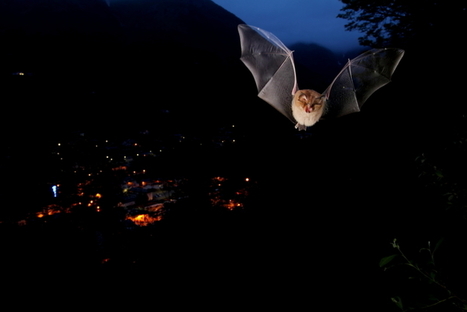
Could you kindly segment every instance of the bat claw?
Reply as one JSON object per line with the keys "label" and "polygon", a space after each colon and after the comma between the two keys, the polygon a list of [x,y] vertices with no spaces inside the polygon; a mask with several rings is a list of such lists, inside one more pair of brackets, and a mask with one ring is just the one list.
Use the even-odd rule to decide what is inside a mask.
{"label": "bat claw", "polygon": [[306,130],[307,127],[306,126],[299,123],[298,122],[295,126],[295,128],[299,130],[299,131]]}

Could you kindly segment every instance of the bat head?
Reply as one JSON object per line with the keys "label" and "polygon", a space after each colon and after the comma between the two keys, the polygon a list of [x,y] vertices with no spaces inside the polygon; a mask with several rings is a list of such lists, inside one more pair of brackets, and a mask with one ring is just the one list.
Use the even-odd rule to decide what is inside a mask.
{"label": "bat head", "polygon": [[295,94],[292,103],[292,112],[294,117],[298,123],[307,126],[311,126],[319,120],[323,114],[325,108],[326,100],[324,96],[313,90],[307,89],[305,90],[298,90]]}
{"label": "bat head", "polygon": [[295,105],[299,107],[307,113],[316,112],[322,109],[325,103],[325,99],[324,96],[313,90],[307,89],[305,90],[299,90],[295,93],[293,101]]}

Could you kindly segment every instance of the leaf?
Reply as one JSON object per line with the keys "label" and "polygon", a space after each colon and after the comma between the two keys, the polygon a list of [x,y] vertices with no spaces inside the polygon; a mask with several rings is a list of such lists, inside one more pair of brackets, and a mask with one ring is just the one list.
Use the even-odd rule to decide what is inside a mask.
{"label": "leaf", "polygon": [[392,255],[385,257],[380,260],[379,265],[380,267],[384,267],[385,266],[397,256],[397,254],[393,254],[395,255]]}
{"label": "leaf", "polygon": [[432,251],[428,248],[424,247],[425,248],[422,248],[418,251],[421,252],[425,250],[429,252],[430,254],[431,252]]}
{"label": "leaf", "polygon": [[401,299],[398,295],[397,297],[393,297],[391,298],[392,302],[396,304],[396,306],[402,310],[403,310],[403,307]]}
{"label": "leaf", "polygon": [[428,299],[429,301],[438,302],[441,300],[435,296],[436,295],[430,294],[428,297]]}
{"label": "leaf", "polygon": [[434,248],[432,253],[434,254],[436,251],[440,246],[443,242],[444,240],[444,238],[441,238],[436,244]]}

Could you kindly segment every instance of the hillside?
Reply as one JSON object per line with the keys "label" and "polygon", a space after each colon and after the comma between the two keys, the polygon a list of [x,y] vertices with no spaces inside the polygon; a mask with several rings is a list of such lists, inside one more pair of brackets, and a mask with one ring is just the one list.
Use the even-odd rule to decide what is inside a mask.
{"label": "hillside", "polygon": [[[181,91],[191,105],[184,105],[184,116],[193,115],[193,102],[197,102],[209,92],[216,92],[225,86],[237,83],[237,72],[244,70],[238,59],[240,51],[236,26],[243,21],[209,0],[192,1],[188,0],[170,1],[160,0],[112,1],[110,6],[102,0],[77,1],[73,0],[5,0],[0,3],[0,39],[6,48],[0,51],[0,76],[4,79],[8,97],[18,99],[16,105],[8,107],[11,116],[20,115],[19,108],[32,102],[48,102],[47,106],[36,107],[25,117],[36,123],[33,117],[37,113],[47,116],[56,115],[53,119],[47,119],[42,124],[57,123],[68,126],[73,123],[83,124],[83,119],[91,119],[105,125],[120,123],[134,124],[141,118],[148,123],[148,111],[171,107],[176,110],[181,106],[171,103],[173,94]],[[72,107],[74,118],[66,114],[57,120],[57,114]],[[24,77],[15,77],[14,73],[25,73]],[[116,103],[124,105],[117,108]]]}

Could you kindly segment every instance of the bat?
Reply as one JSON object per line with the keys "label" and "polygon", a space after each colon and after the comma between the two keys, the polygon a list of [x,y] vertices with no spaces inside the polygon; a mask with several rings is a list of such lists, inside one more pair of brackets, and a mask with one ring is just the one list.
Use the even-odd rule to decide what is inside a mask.
{"label": "bat", "polygon": [[241,46],[241,60],[253,75],[258,91],[258,96],[269,104],[293,122],[298,130],[305,130],[323,118],[338,117],[358,112],[367,99],[377,90],[391,81],[391,77],[404,54],[404,50],[393,48],[371,49],[350,60],[346,64],[323,93],[308,89],[300,90],[298,87],[295,66],[293,58],[293,51],[289,50],[276,36],[269,32],[254,26],[243,24],[239,24],[238,28]]}

